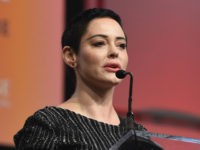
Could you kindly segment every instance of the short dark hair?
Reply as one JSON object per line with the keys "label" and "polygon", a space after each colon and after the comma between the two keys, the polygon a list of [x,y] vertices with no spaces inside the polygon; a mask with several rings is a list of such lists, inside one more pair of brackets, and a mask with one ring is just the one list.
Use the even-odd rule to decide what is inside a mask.
{"label": "short dark hair", "polygon": [[93,8],[84,11],[75,17],[72,21],[64,32],[62,36],[62,48],[64,48],[64,46],[70,46],[76,54],[77,52],[78,54],[79,50],[80,42],[81,38],[86,31],[88,25],[90,21],[96,18],[109,18],[113,19],[120,24],[121,28],[122,26],[122,24],[121,19],[118,14],[109,9],[101,8]]}

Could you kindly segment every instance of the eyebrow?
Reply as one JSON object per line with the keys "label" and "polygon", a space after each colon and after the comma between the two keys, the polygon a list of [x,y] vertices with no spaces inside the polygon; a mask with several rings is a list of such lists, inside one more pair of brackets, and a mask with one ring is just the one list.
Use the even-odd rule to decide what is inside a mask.
{"label": "eyebrow", "polygon": [[[108,36],[103,34],[97,34],[95,35],[94,35],[86,39],[87,40],[89,40],[96,37],[108,38]],[[127,41],[126,37],[122,37],[120,36],[115,38],[118,40],[123,40]]]}

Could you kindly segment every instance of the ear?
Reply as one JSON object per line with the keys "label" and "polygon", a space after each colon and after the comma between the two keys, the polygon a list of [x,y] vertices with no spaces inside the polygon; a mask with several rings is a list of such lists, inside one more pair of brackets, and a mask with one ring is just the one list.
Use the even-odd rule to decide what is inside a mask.
{"label": "ear", "polygon": [[76,60],[77,62],[77,57],[73,50],[70,46],[65,46],[63,49],[63,58],[65,63],[72,68],[76,68],[77,64]]}

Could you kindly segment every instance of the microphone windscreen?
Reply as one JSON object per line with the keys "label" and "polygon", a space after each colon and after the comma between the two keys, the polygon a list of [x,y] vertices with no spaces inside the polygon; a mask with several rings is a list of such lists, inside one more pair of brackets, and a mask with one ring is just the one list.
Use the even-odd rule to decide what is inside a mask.
{"label": "microphone windscreen", "polygon": [[118,70],[115,74],[117,78],[121,79],[125,78],[125,77],[127,74],[127,72],[123,70]]}

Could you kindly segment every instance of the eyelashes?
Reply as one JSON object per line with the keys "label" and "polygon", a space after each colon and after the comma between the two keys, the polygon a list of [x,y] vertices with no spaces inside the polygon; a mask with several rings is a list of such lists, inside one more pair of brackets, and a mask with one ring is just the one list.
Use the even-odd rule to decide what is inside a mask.
{"label": "eyelashes", "polygon": [[127,44],[125,43],[121,44],[118,46],[122,49],[126,49],[127,48]]}
{"label": "eyelashes", "polygon": [[91,46],[97,47],[101,47],[107,44],[104,42],[95,42],[91,44],[93,45]]}
{"label": "eyelashes", "polygon": [[[108,45],[107,44],[107,42],[102,41],[100,42],[95,42],[91,44],[93,47],[98,47],[96,48],[101,47]],[[119,43],[121,44],[116,44],[116,47],[119,47],[121,49],[126,49],[127,48],[127,44],[125,43]]]}

